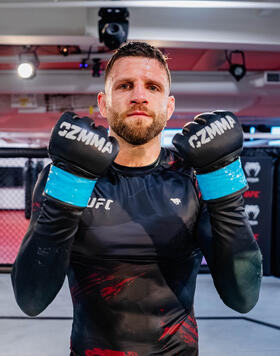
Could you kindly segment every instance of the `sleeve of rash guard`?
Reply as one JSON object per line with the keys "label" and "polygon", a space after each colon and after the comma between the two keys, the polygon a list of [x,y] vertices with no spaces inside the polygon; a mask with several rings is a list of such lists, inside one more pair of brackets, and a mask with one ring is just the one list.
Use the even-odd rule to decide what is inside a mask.
{"label": "sleeve of rash guard", "polygon": [[69,263],[72,243],[78,227],[79,219],[84,209],[65,205],[54,199],[42,195],[48,175],[49,170],[49,166],[42,171],[39,177],[34,190],[32,206],[33,208],[30,224],[27,232],[24,238],[13,266],[11,277],[16,301],[23,312],[30,316],[35,316],[42,312],[52,301],[62,287],[67,271]]}
{"label": "sleeve of rash guard", "polygon": [[262,275],[262,256],[253,234],[244,210],[243,196],[239,194],[234,196],[211,202],[206,203],[202,202],[202,206],[197,231],[197,238],[201,249],[205,257],[212,275],[215,286],[221,298],[226,305],[235,310],[241,313],[247,313],[254,307],[258,300]]}

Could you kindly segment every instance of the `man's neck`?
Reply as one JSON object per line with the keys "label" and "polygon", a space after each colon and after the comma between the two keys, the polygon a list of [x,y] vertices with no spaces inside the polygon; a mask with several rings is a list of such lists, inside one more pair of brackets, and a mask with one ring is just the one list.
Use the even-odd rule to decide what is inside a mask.
{"label": "man's neck", "polygon": [[111,130],[109,134],[117,139],[120,146],[120,150],[114,162],[120,165],[131,167],[140,167],[147,166],[155,162],[159,156],[161,148],[161,135],[156,137],[147,143],[142,145],[132,145],[127,142]]}

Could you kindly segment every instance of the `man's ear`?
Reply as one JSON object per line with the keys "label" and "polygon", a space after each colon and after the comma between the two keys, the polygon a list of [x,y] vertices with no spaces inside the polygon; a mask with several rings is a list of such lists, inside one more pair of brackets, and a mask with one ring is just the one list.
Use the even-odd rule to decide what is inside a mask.
{"label": "man's ear", "polygon": [[102,92],[99,92],[97,96],[98,106],[99,110],[101,115],[105,118],[107,117],[106,102],[106,94]]}
{"label": "man's ear", "polygon": [[167,120],[169,120],[171,117],[175,109],[175,100],[174,96],[170,96],[168,97],[167,112],[168,116]]}

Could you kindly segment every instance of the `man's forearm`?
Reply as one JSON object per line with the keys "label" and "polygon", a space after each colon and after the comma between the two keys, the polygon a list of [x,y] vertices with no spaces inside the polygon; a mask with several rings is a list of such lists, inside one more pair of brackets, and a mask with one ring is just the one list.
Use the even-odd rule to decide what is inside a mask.
{"label": "man's forearm", "polygon": [[212,255],[208,262],[211,270],[216,288],[225,304],[241,313],[245,313],[252,309],[258,300],[262,273],[262,257],[258,246],[255,240],[243,207],[243,199],[241,195],[240,195],[212,203],[207,204],[211,224],[212,232],[211,250]]}
{"label": "man's forearm", "polygon": [[55,297],[62,285],[66,275],[69,263],[72,243],[78,226],[78,221],[82,213],[81,209],[65,207],[49,198],[44,201],[37,220],[32,222],[23,242],[13,267],[12,274],[12,279],[15,296],[18,304],[25,313],[31,316],[37,315],[43,311],[51,302]]}

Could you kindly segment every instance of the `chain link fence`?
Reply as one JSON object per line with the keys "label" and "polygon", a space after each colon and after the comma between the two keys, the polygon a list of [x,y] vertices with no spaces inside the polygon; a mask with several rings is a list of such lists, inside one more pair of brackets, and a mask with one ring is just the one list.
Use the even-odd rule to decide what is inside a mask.
{"label": "chain link fence", "polygon": [[46,149],[34,149],[30,148],[26,149],[0,148],[0,265],[7,266],[11,265],[14,261],[23,238],[28,228],[32,205],[32,194],[35,183],[39,174],[43,168],[49,161]]}

